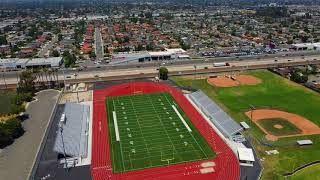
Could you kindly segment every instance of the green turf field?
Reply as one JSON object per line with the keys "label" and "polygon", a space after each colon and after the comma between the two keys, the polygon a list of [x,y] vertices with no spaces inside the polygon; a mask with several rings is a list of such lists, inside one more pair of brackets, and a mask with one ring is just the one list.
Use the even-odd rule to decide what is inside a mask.
{"label": "green turf field", "polygon": [[[259,120],[258,123],[267,131],[271,134],[278,136],[292,135],[299,134],[302,132],[302,131],[293,124],[288,121],[284,119],[276,118],[278,119],[267,119]],[[274,125],[280,125],[284,128],[279,129],[275,128]]]}
{"label": "green turf field", "polygon": [[[156,93],[150,94],[126,96],[108,97],[106,101],[107,105],[108,118],[111,147],[113,172],[116,173],[163,166],[168,165],[202,160],[215,158],[215,154],[205,140],[199,133],[182,110],[169,93]],[[118,129],[119,138],[117,139],[116,129]]]}
{"label": "green turf field", "polygon": [[305,169],[302,170],[298,172],[292,176],[288,177],[288,180],[320,180],[320,165],[318,164],[319,165],[314,165]]}
{"label": "green turf field", "polygon": [[[272,73],[272,72],[261,70],[263,71],[251,71],[243,74],[252,75],[262,80],[262,83],[254,86],[243,86],[228,88],[219,88],[209,85],[205,79],[193,80],[189,78],[177,77],[170,78],[178,85],[184,87],[191,87],[194,89],[200,89],[217,103],[230,115],[236,120],[246,122],[250,125],[251,129],[245,134],[250,136],[251,141],[255,146],[260,158],[264,158],[263,164],[264,168],[262,179],[284,179],[283,174],[290,172],[299,167],[316,160],[320,160],[320,155],[319,151],[320,145],[320,135],[285,138],[279,140],[275,142],[267,142],[265,139],[265,134],[243,113],[250,110],[250,106],[255,106],[257,109],[262,108],[272,108],[285,111],[299,115],[308,119],[320,126],[320,94]],[[300,148],[296,147],[296,140],[309,139],[315,143],[311,146]],[[265,151],[276,149],[281,153],[278,155],[270,156],[266,156]],[[271,147],[262,145],[262,141],[275,146]]]}

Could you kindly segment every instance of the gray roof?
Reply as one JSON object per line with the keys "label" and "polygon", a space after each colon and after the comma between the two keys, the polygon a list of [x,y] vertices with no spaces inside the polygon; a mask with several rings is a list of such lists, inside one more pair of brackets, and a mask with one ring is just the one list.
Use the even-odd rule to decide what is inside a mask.
{"label": "gray roof", "polygon": [[[64,112],[66,119],[63,125],[63,133],[62,131],[66,154],[73,157],[87,157],[88,130],[88,126],[90,113],[90,106],[86,105],[71,103],[66,103]],[[62,140],[60,130],[57,134],[56,140],[54,146],[54,151],[62,154],[64,153],[63,148]]]}
{"label": "gray roof", "polygon": [[35,58],[31,59],[27,62],[26,66],[41,66],[50,65],[52,67],[59,67],[62,61],[62,57],[51,57],[49,58]]}
{"label": "gray roof", "polygon": [[213,101],[206,95],[201,91],[197,91],[197,92],[192,93],[191,92],[190,97],[195,103],[210,119],[213,123],[226,137],[230,137],[243,130],[243,128],[236,122],[225,112]]}

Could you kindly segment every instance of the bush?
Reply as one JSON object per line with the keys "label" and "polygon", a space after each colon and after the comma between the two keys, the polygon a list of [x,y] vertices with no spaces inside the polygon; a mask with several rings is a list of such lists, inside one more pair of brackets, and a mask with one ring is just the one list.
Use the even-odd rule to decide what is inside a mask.
{"label": "bush", "polygon": [[5,130],[6,130],[8,135],[9,135],[14,139],[19,137],[24,133],[24,129],[22,128],[21,121],[20,121],[15,118],[14,118],[7,120],[4,124]]}
{"label": "bush", "polygon": [[14,95],[13,101],[12,103],[16,105],[20,105],[24,103],[22,102],[30,102],[33,98],[32,93],[18,93],[18,95],[17,93],[15,97]]}
{"label": "bush", "polygon": [[20,105],[12,104],[11,107],[11,114],[18,114],[22,112],[25,112],[25,108],[24,105]]}
{"label": "bush", "polygon": [[8,120],[3,123],[0,123],[0,148],[4,148],[6,146],[11,144],[15,138],[17,138],[24,134],[24,130],[21,124],[21,121],[20,121],[15,118],[13,118]]}

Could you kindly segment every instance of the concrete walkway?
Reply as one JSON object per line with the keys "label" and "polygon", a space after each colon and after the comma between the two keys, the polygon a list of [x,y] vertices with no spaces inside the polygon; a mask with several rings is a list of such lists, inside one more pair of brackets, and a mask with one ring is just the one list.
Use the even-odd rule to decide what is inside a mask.
{"label": "concrete walkway", "polygon": [[53,90],[47,90],[39,93],[36,95],[37,100],[29,104],[26,113],[29,114],[29,118],[23,122],[23,126],[25,130],[25,132],[23,136],[15,140],[13,144],[1,150],[0,155],[0,180],[23,180],[27,179],[30,172],[39,147],[52,111],[60,92]]}

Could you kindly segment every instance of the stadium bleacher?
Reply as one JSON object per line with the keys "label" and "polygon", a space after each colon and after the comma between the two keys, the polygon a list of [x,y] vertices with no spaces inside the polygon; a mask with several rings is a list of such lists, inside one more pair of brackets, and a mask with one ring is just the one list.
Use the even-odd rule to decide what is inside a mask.
{"label": "stadium bleacher", "polygon": [[200,90],[193,93],[191,93],[189,97],[191,98],[191,99],[198,107],[210,120],[220,131],[226,138],[231,138],[243,130],[243,128],[236,122],[225,112],[213,101],[204,93]]}
{"label": "stadium bleacher", "polygon": [[[63,154],[65,149],[66,156],[75,157],[80,157],[84,158],[87,157],[88,131],[89,116],[90,112],[90,107],[86,105],[71,103],[66,103],[64,111],[66,119],[62,126],[63,128],[62,135],[63,133],[63,141],[62,143],[61,133],[58,131],[57,135],[53,150],[58,153]],[[64,149],[63,147],[64,144]]]}

